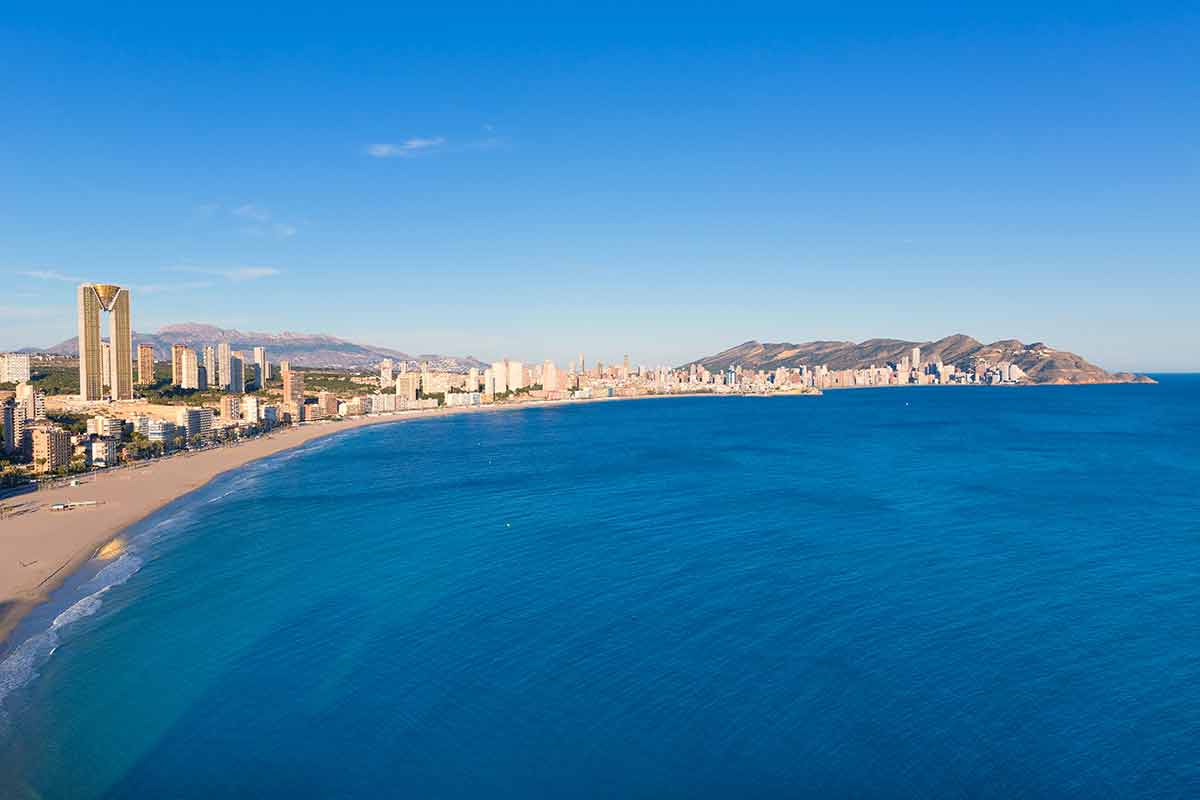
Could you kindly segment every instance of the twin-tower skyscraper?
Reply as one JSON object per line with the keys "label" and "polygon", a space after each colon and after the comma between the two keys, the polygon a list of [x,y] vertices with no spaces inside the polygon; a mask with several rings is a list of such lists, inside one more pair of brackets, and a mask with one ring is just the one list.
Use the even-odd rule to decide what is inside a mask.
{"label": "twin-tower skyscraper", "polygon": [[[115,285],[85,283],[78,286],[78,330],[80,397],[86,401],[105,399],[104,387],[107,376],[110,396],[112,400],[133,400],[132,335],[129,289]],[[101,316],[104,312],[109,314],[109,341],[104,343],[101,336]]]}

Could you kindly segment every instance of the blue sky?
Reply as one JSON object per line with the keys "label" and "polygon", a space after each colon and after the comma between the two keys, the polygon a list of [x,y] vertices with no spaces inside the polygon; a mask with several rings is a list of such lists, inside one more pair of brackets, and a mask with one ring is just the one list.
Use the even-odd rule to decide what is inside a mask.
{"label": "blue sky", "polygon": [[935,338],[952,333],[1046,341],[1116,369],[1200,369],[1200,9],[1193,2],[974,4],[748,4],[485,7],[204,7],[158,11],[125,4],[9,10],[0,18],[0,213],[0,348],[52,344],[73,334],[73,283],[80,279],[130,284],[137,330],[192,320],[249,330],[323,332],[415,352],[614,360],[629,351],[635,363],[677,363],[747,340]]}

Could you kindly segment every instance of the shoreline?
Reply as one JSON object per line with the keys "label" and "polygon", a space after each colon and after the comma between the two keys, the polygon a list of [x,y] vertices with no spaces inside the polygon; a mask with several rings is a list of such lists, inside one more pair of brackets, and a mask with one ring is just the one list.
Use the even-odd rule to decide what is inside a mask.
{"label": "shoreline", "polygon": [[[8,497],[2,503],[18,510],[16,514],[0,519],[0,654],[5,654],[13,643],[9,637],[30,612],[49,600],[50,596],[128,528],[175,501],[203,487],[227,472],[325,437],[365,427],[457,415],[619,401],[675,397],[718,396],[699,393],[566,400],[445,408],[367,416],[284,428],[232,445],[193,452],[186,451],[114,470],[79,475],[79,486],[66,485]],[[51,512],[51,504],[95,500],[99,506]]]}
{"label": "shoreline", "polygon": [[[464,414],[544,408],[619,401],[699,397],[742,397],[747,395],[696,392],[562,400],[436,409],[360,417],[278,429],[272,433],[223,447],[192,452],[186,451],[110,471],[81,474],[78,487],[66,485],[5,498],[3,504],[18,509],[15,515],[0,519],[0,655],[6,654],[12,644],[9,637],[30,612],[50,599],[53,593],[128,528],[180,498],[199,489],[225,473],[320,438],[365,427]],[[56,512],[48,508],[54,503],[95,500],[101,505]],[[893,387],[837,387],[846,389],[897,388]]]}

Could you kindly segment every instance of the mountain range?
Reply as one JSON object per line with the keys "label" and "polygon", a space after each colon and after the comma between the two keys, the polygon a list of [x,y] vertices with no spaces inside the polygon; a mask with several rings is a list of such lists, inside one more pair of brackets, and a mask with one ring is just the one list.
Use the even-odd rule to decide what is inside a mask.
{"label": "mountain range", "polygon": [[923,362],[941,361],[961,369],[970,369],[978,360],[994,364],[1004,361],[1016,364],[1025,372],[1031,382],[1043,384],[1069,384],[1151,382],[1149,378],[1128,373],[1111,373],[1073,353],[1055,349],[1041,342],[1027,345],[1013,338],[986,344],[964,334],[956,334],[934,341],[917,342],[894,339],[872,339],[858,343],[846,341],[814,341],[802,343],[762,343],[752,340],[693,362],[711,371],[720,371],[732,366],[769,370],[779,367],[824,366],[834,370],[860,369],[898,362],[915,347],[920,347]]}
{"label": "mountain range", "polygon": [[[197,349],[227,341],[233,350],[243,350],[249,356],[254,346],[266,347],[268,359],[274,364],[285,359],[297,366],[344,369],[374,369],[380,361],[390,358],[397,363],[405,361],[412,365],[428,362],[433,369],[440,371],[464,372],[472,367],[485,368],[485,364],[470,356],[459,357],[434,354],[410,354],[394,349],[359,344],[328,335],[287,332],[278,333],[246,332],[197,323],[167,325],[154,334],[134,332],[133,337],[135,349],[138,344],[153,345],[156,360],[169,360],[172,344],[181,344]],[[50,348],[28,351],[68,356],[78,356],[78,337],[73,337]]]}

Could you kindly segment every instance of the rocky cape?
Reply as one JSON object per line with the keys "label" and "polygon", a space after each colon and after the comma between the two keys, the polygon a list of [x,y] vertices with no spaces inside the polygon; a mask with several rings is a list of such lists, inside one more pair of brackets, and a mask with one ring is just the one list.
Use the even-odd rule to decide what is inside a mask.
{"label": "rocky cape", "polygon": [[[340,369],[374,368],[381,361],[389,358],[396,362],[406,361],[414,365],[427,361],[434,370],[464,372],[473,367],[484,368],[485,364],[470,356],[459,357],[436,354],[410,354],[394,349],[359,344],[325,334],[245,332],[197,323],[185,323],[165,326],[156,333],[133,333],[135,350],[138,344],[150,344],[154,349],[156,360],[169,360],[172,344],[181,344],[200,350],[206,345],[216,346],[219,342],[228,342],[233,350],[242,350],[249,357],[254,346],[266,347],[268,360],[275,364],[285,359],[297,366]],[[78,356],[78,338],[73,337],[50,348],[28,351],[67,356]]]}
{"label": "rocky cape", "polygon": [[693,362],[711,371],[723,370],[731,366],[768,370],[780,367],[825,366],[832,370],[859,369],[896,363],[911,353],[912,347],[920,347],[923,362],[940,361],[960,369],[972,369],[977,361],[1014,363],[1023,370],[1031,382],[1041,384],[1154,383],[1149,377],[1122,372],[1111,373],[1073,353],[1055,349],[1042,342],[1028,344],[1012,339],[985,344],[969,336],[957,334],[934,341],[908,341],[896,339],[871,339],[859,343],[844,341],[815,341],[803,343],[762,343],[752,340]]}

